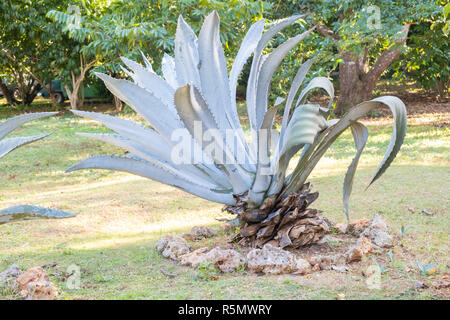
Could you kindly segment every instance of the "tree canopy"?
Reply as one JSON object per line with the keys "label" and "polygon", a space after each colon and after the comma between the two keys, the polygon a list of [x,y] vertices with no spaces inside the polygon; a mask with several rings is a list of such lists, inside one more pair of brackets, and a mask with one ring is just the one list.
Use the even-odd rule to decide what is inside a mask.
{"label": "tree canopy", "polygon": [[[197,33],[205,16],[213,10],[218,11],[221,21],[221,38],[229,66],[236,54],[243,37],[251,24],[264,17],[269,22],[298,13],[308,13],[307,17],[301,19],[270,42],[266,53],[288,38],[305,30],[313,24],[317,30],[284,59],[281,73],[275,74],[273,100],[277,96],[285,96],[288,85],[300,65],[308,58],[316,56],[316,61],[312,68],[311,77],[319,75],[330,76],[339,82],[340,90],[338,105],[341,109],[370,97],[377,81],[388,72],[395,79],[413,78],[423,88],[437,90],[442,94],[448,91],[448,24],[449,6],[444,10],[444,1],[409,0],[403,1],[379,0],[366,4],[355,0],[292,0],[280,1],[230,0],[226,1],[194,0],[76,0],[72,1],[40,0],[7,0],[0,3],[0,61],[1,89],[7,93],[8,103],[30,103],[42,87],[49,89],[50,79],[61,79],[69,91],[93,75],[90,70],[105,72],[118,77],[127,77],[120,67],[122,56],[145,63],[142,52],[155,69],[158,73],[164,53],[173,54],[177,20],[180,13]],[[4,81],[17,84],[19,96],[14,97]],[[247,66],[241,81],[245,83],[248,72]],[[79,95],[73,90],[73,96]]]}

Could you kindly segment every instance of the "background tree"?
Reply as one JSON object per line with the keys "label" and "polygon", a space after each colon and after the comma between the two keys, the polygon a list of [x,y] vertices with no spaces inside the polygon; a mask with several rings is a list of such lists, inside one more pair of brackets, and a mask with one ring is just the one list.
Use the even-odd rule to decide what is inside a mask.
{"label": "background tree", "polygon": [[405,48],[408,33],[411,25],[442,14],[442,9],[439,5],[440,1],[434,2],[419,0],[409,0],[398,2],[387,0],[378,0],[367,4],[360,1],[316,0],[291,0],[289,1],[274,1],[274,6],[271,17],[279,17],[289,15],[295,12],[310,12],[309,21],[316,26],[318,33],[322,37],[320,49],[330,55],[334,55],[333,59],[327,58],[326,62],[335,61],[339,63],[339,85],[340,93],[336,108],[337,113],[341,113],[350,106],[370,98],[375,85],[385,71],[400,55]]}
{"label": "background tree", "polygon": [[408,38],[408,48],[393,66],[394,71],[393,75],[396,80],[406,80],[413,79],[420,87],[437,92],[440,99],[444,99],[448,96],[448,92],[450,84],[450,68],[449,64],[450,58],[450,49],[449,36],[446,27],[449,23],[448,14],[450,10],[450,5],[447,5],[448,11],[446,16],[444,11],[439,15],[432,17],[411,27],[410,34]]}
{"label": "background tree", "polygon": [[63,34],[68,38],[64,43],[66,44],[62,50],[60,59],[58,61],[59,76],[62,81],[70,102],[71,109],[77,109],[83,106],[84,100],[84,94],[83,85],[89,71],[99,59],[98,49],[88,45],[92,38],[91,34],[93,31],[90,27],[93,20],[98,16],[102,14],[104,1],[79,1],[77,2],[71,2],[63,11],[59,10],[51,10],[47,13],[47,17],[54,23],[54,27],[60,29]]}
{"label": "background tree", "polygon": [[[143,52],[155,71],[159,72],[161,64],[161,57],[166,53],[173,55],[174,39],[178,17],[181,13],[186,21],[192,25],[195,31],[199,31],[204,17],[213,10],[217,10],[222,18],[222,27],[221,40],[225,47],[227,57],[234,57],[239,47],[240,36],[244,34],[249,25],[261,17],[264,8],[270,8],[270,4],[260,1],[199,1],[195,0],[167,1],[145,0],[141,1],[125,0],[117,0],[109,3],[102,1],[85,1],[71,2],[71,6],[77,6],[80,10],[79,25],[75,25],[73,10],[69,12],[64,8],[50,11],[48,15],[52,20],[60,24],[63,30],[80,43],[80,61],[84,61],[84,68],[80,68],[80,63],[70,71],[72,82],[72,87],[75,88],[76,81],[83,78],[92,61],[99,61],[94,71],[104,72],[120,78],[128,76],[122,71],[120,57],[122,56],[145,63],[142,53]],[[120,109],[122,105],[120,101],[115,99],[116,108]],[[228,63],[233,62],[230,58]]]}
{"label": "background tree", "polygon": [[2,84],[2,91],[4,90],[8,103],[29,105],[34,99],[40,90],[44,88],[49,91],[53,106],[58,107],[51,89],[51,80],[58,76],[58,70],[55,66],[57,60],[60,56],[62,35],[60,30],[53,28],[45,16],[50,9],[61,7],[64,2],[53,0],[40,0],[36,1],[28,0],[7,0],[0,3],[0,74],[17,84],[18,96],[14,97],[8,88]]}

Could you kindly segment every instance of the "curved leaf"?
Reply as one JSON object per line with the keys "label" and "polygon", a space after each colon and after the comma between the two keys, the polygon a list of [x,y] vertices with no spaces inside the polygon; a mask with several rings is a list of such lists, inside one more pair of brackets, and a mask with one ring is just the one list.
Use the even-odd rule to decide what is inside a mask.
{"label": "curved leaf", "polygon": [[165,79],[169,84],[172,88],[176,90],[179,86],[176,73],[175,62],[174,58],[169,55],[165,52],[162,61],[162,72]]}
{"label": "curved leaf", "polygon": [[398,98],[394,96],[384,96],[371,100],[376,102],[380,102],[389,107],[393,115],[394,120],[394,124],[393,131],[387,150],[382,160],[370,182],[368,186],[369,186],[379,178],[385,171],[390,165],[395,158],[403,143],[406,133],[407,116],[406,115],[406,107],[402,101]]}
{"label": "curved leaf", "polygon": [[198,46],[199,58],[201,62],[199,66],[199,70],[201,82],[201,89],[202,95],[205,99],[208,106],[213,114],[220,130],[224,130],[232,128],[236,129],[240,127],[236,109],[231,108],[230,100],[231,101],[227,67],[224,54],[220,40],[219,27],[220,22],[217,12],[214,11],[206,17],[201,29],[198,40]]}
{"label": "curved leaf", "polygon": [[71,112],[79,116],[96,120],[100,122],[108,128],[133,141],[141,145],[165,160],[170,161],[172,141],[165,138],[152,129],[143,126],[130,120],[99,113],[75,110],[71,110]]}
{"label": "curved leaf", "polygon": [[103,80],[107,88],[115,95],[130,106],[137,112],[153,127],[169,141],[173,130],[183,127],[177,116],[171,112],[166,112],[167,109],[171,109],[169,105],[162,101],[150,92],[126,80],[113,78],[105,74],[100,73],[96,73],[97,76]]}
{"label": "curved leaf", "polygon": [[147,161],[133,158],[110,155],[105,155],[103,156],[94,156],[81,161],[66,170],[66,172],[70,172],[82,169],[102,169],[122,171],[145,177],[162,183],[171,185],[193,194],[211,201],[227,204],[234,204],[234,199],[231,193],[226,193],[220,190],[216,191],[199,186],[198,185],[186,180],[173,172],[170,172]]}
{"label": "curved leaf", "polygon": [[15,129],[29,121],[35,120],[40,118],[47,117],[58,114],[58,112],[43,112],[39,113],[32,113],[19,115],[8,119],[3,122],[0,123],[0,140]]}
{"label": "curved leaf", "polygon": [[239,76],[242,71],[243,67],[246,63],[248,59],[252,54],[255,50],[262,36],[264,29],[265,20],[262,19],[251,25],[247,33],[242,42],[238,52],[236,56],[230,73],[229,79],[231,95],[231,100],[234,107],[236,107],[236,92],[238,81]]}
{"label": "curved leaf", "polygon": [[175,91],[168,83],[155,73],[146,69],[139,64],[131,60],[121,56],[122,61],[125,63],[127,67],[134,72],[130,72],[124,68],[122,68],[135,82],[136,84],[145,89],[162,101],[164,101],[169,108],[172,113],[176,114],[176,112],[173,101],[173,96]]}
{"label": "curved leaf", "polygon": [[42,219],[59,219],[73,217],[77,215],[71,213],[59,210],[37,206],[27,205],[17,205],[4,209],[0,210],[0,224],[25,220]]}
{"label": "curved leaf", "polygon": [[[157,158],[160,158],[168,162],[172,162],[171,155],[173,145],[173,141],[166,139],[155,131],[149,128],[143,126],[132,121],[100,113],[88,112],[76,110],[72,110],[73,113],[79,116],[93,119],[100,122],[110,129],[131,140],[140,145],[148,151],[157,155]],[[225,175],[214,165],[209,165],[206,163],[194,165],[199,171],[203,172],[220,185],[226,187],[231,187]]]}
{"label": "curved leaf", "polygon": [[119,135],[114,134],[94,133],[76,133],[79,135],[88,137],[109,143],[122,148],[147,161],[179,176],[186,180],[204,187],[212,189],[216,188],[220,188],[212,179],[197,168],[191,165],[180,164],[176,168],[170,161],[166,161],[158,156],[158,155],[146,149],[134,142]]}
{"label": "curved leaf", "polygon": [[[235,105],[231,99],[227,67],[219,33],[220,20],[216,11],[214,11],[206,17],[201,29],[198,40],[198,46],[199,58],[201,62],[199,65],[199,70],[201,82],[201,92],[217,123],[219,129],[224,131],[232,128],[236,134],[237,142],[237,150],[231,150],[236,158],[236,154],[244,154],[247,159],[249,156],[247,143],[244,136]],[[255,170],[250,166],[245,166],[247,170]]]}
{"label": "curved leaf", "polygon": [[330,109],[333,103],[334,97],[334,88],[332,82],[328,79],[324,77],[316,77],[312,79],[301,93],[297,101],[297,106],[304,102],[304,99],[308,93],[312,90],[317,88],[321,88],[325,90],[328,94],[330,96],[330,100],[328,105],[328,109]]}
{"label": "curved leaf", "polygon": [[148,59],[142,51],[140,51],[141,55],[141,56],[145,64],[146,68],[146,70],[152,73],[155,73],[149,60]]}
{"label": "curved leaf", "polygon": [[288,121],[289,120],[290,110],[295,97],[305,77],[311,66],[315,62],[315,58],[307,60],[304,64],[303,62],[302,66],[298,70],[292,82],[291,87],[289,91],[283,115],[281,129],[280,138],[280,142],[279,146],[281,147],[284,139],[284,136]]}
{"label": "curved leaf", "polygon": [[253,184],[248,194],[249,202],[254,208],[262,203],[265,195],[271,181],[271,175],[269,172],[271,163],[270,160],[270,149],[273,120],[279,107],[276,106],[266,111],[258,136],[258,158],[256,176]]}
{"label": "curved leaf", "polygon": [[368,131],[366,127],[362,123],[358,122],[354,122],[350,125],[356,148],[357,152],[350,165],[345,176],[343,190],[343,201],[345,213],[348,220],[349,220],[349,200],[352,189],[353,184],[353,180],[361,154],[366,144],[368,137]]}
{"label": "curved leaf", "polygon": [[5,139],[0,141],[0,158],[1,158],[13,150],[19,147],[30,143],[44,138],[51,134],[52,133],[46,133],[48,134],[37,135],[39,136],[25,137],[18,137]]}
{"label": "curved leaf", "polygon": [[252,179],[237,163],[237,159],[235,159],[233,154],[224,143],[225,140],[220,131],[216,131],[218,137],[213,140],[217,153],[210,149],[204,144],[203,136],[195,133],[197,124],[203,133],[209,130],[219,130],[218,126],[212,113],[208,106],[198,91],[194,86],[188,85],[177,89],[175,96],[175,104],[179,115],[185,126],[191,134],[197,141],[207,155],[212,158],[217,165],[223,168],[232,186],[235,193],[239,194],[247,191]]}
{"label": "curved leaf", "polygon": [[269,190],[269,195],[273,196],[280,192],[284,184],[286,172],[290,160],[305,144],[313,144],[315,138],[320,131],[327,127],[327,123],[325,119],[321,114],[319,105],[308,104],[306,105],[302,105],[295,109],[286,129],[285,135],[285,139],[281,147],[281,150],[278,157],[273,160],[277,161],[276,173]]}
{"label": "curved leaf", "polygon": [[369,184],[371,184],[382,175],[392,162],[400,149],[406,133],[406,108],[404,104],[399,98],[391,96],[385,96],[364,102],[350,109],[348,113],[334,125],[328,128],[320,138],[315,141],[314,145],[311,149],[311,156],[304,161],[304,165],[297,167],[292,174],[292,177],[283,192],[282,197],[285,196],[291,192],[296,191],[302,186],[313,169],[321,158],[336,139],[353,123],[381,104],[389,107],[394,115],[394,127],[390,142],[384,157]]}
{"label": "curved leaf", "polygon": [[257,76],[256,101],[256,107],[255,111],[256,115],[256,122],[257,128],[260,128],[265,113],[268,105],[268,98],[269,90],[273,75],[281,62],[288,53],[292,49],[302,40],[312,32],[315,29],[313,28],[301,34],[291,38],[284,42],[270,53],[264,60],[261,66],[261,68]]}
{"label": "curved leaf", "polygon": [[251,128],[254,130],[258,129],[256,118],[256,92],[257,88],[258,74],[260,70],[263,58],[262,59],[262,54],[265,47],[274,35],[294,22],[305,15],[293,15],[293,16],[280,20],[276,21],[262,36],[254,52],[254,56],[252,62],[250,73],[247,83],[247,90],[246,94],[247,106],[247,110]]}
{"label": "curved leaf", "polygon": [[196,87],[201,88],[201,84],[199,72],[199,65],[200,61],[198,51],[196,35],[185,21],[181,15],[179,15],[175,40],[175,65],[177,78],[179,86],[183,86],[192,82]]}

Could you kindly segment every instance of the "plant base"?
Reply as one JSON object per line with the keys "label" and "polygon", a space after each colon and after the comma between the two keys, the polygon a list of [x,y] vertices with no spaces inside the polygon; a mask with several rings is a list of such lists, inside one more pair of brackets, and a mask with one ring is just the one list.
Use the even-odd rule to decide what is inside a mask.
{"label": "plant base", "polygon": [[234,237],[232,241],[244,246],[261,247],[266,243],[283,248],[288,247],[297,248],[318,242],[325,234],[329,232],[331,224],[326,218],[319,216],[320,211],[315,209],[309,209],[308,206],[319,197],[318,192],[311,192],[310,184],[306,182],[298,192],[292,193],[283,199],[266,208],[252,209],[247,209],[246,195],[237,197],[236,205],[224,207],[224,210],[234,214],[238,214],[242,222],[239,233]]}

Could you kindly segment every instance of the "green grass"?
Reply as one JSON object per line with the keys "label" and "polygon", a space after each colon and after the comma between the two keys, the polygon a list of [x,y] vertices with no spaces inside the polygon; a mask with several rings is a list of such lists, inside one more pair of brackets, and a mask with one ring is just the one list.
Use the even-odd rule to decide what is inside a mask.
{"label": "green grass", "polygon": [[[411,121],[402,151],[386,174],[368,190],[364,189],[379,162],[389,141],[391,127],[385,119],[366,121],[371,135],[357,173],[350,205],[351,219],[371,217],[376,213],[381,214],[390,224],[395,235],[399,236],[401,226],[412,225],[403,240],[403,247],[394,247],[394,262],[388,265],[389,272],[382,277],[382,290],[372,290],[367,287],[361,273],[364,267],[370,264],[370,259],[347,274],[329,271],[316,272],[307,277],[291,275],[260,277],[242,271],[235,274],[217,274],[218,280],[205,280],[200,271],[177,265],[161,257],[154,248],[154,243],[165,233],[180,234],[195,225],[219,226],[216,217],[223,216],[220,205],[203,200],[174,188],[149,180],[123,173],[97,170],[76,171],[67,175],[64,170],[81,159],[98,154],[124,153],[119,149],[100,142],[75,135],[75,131],[106,132],[105,128],[93,121],[67,115],[32,122],[15,131],[12,136],[54,132],[52,136],[13,152],[1,160],[0,181],[0,207],[23,203],[53,207],[77,213],[77,218],[54,221],[32,221],[0,225],[0,271],[17,262],[24,268],[56,262],[57,266],[48,270],[51,279],[60,290],[60,299],[265,299],[335,299],[339,293],[344,293],[347,299],[394,299],[443,298],[442,293],[431,290],[417,291],[411,289],[414,281],[422,277],[415,264],[437,262],[439,266],[436,276],[424,280],[431,282],[448,273],[449,259],[449,226],[448,211],[450,183],[450,128],[435,126],[425,121]],[[337,222],[345,222],[342,205],[342,186],[344,173],[355,153],[351,135],[347,131],[327,153],[311,176],[313,187],[321,193],[314,207],[324,211],[324,215]],[[67,289],[67,268],[72,265],[81,267],[81,289]],[[173,279],[167,278],[160,272],[160,268],[178,275]],[[434,212],[433,217],[420,213],[424,209]],[[13,298],[8,292],[0,292],[0,297]],[[204,243],[211,245],[217,238]],[[131,114],[125,114],[129,118],[136,118]]]}

